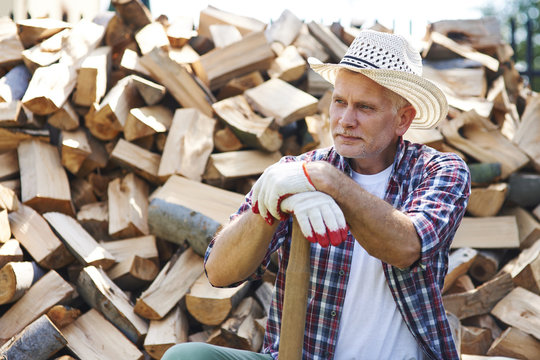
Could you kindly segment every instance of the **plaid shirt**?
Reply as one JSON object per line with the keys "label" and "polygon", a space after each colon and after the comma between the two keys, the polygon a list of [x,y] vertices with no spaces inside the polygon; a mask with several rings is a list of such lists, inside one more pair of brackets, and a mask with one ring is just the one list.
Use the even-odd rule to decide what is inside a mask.
{"label": "plaid shirt", "polygon": [[[455,154],[438,152],[431,148],[400,139],[385,197],[386,201],[410,217],[420,237],[422,246],[420,259],[408,269],[400,269],[385,263],[381,262],[391,292],[408,327],[428,359],[459,359],[443,305],[441,294],[444,278],[447,272],[449,247],[465,211],[470,191],[470,179],[467,165]],[[311,274],[303,354],[303,359],[333,359],[337,342],[340,316],[343,308],[355,238],[349,233],[348,239],[339,246],[323,248],[317,244],[311,244]],[[274,251],[278,251],[280,262],[263,345],[263,353],[271,353],[277,360],[286,268],[289,256],[292,223],[290,219],[280,223],[261,266],[248,280],[253,280],[261,277],[270,261],[270,256]],[[297,157],[285,157],[280,161],[326,161],[351,176],[351,169],[346,159],[342,157],[332,148],[315,150]],[[251,208],[251,193],[249,193],[234,218]],[[212,249],[212,241],[206,251],[205,262]],[[359,323],[359,332],[363,331]]]}

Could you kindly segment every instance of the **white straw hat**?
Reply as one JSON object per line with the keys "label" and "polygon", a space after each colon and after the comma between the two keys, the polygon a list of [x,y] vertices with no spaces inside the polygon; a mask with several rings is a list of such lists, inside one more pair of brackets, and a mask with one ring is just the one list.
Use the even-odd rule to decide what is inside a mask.
{"label": "white straw hat", "polygon": [[433,128],[440,121],[446,117],[448,110],[448,105],[445,95],[435,84],[422,77],[422,60],[418,51],[401,35],[385,33],[369,30],[362,30],[354,40],[339,64],[323,63],[313,57],[308,59],[311,68],[333,85],[340,69],[346,69],[363,74],[382,86],[387,88],[407,99],[416,110],[416,115],[410,128],[425,129]]}

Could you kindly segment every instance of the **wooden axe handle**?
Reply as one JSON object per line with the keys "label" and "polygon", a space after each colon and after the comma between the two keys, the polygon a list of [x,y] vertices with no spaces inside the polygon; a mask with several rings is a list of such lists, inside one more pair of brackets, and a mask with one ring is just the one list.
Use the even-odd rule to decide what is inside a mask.
{"label": "wooden axe handle", "polygon": [[284,295],[284,301],[282,314],[279,351],[279,356],[280,360],[298,360],[302,359],[303,342],[305,330],[305,323],[310,275],[310,242],[303,236],[297,221],[294,217],[292,235],[289,259],[286,271],[286,277]]}

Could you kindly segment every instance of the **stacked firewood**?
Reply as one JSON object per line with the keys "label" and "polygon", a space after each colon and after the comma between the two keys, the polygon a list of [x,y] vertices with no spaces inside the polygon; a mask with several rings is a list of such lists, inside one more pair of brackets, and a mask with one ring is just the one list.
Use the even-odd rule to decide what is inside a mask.
{"label": "stacked firewood", "polygon": [[[115,0],[115,11],[71,24],[50,19],[0,20],[0,316],[0,357],[44,359],[158,359],[175,342],[198,341],[257,351],[261,348],[275,268],[270,270],[264,279],[228,289],[211,287],[204,274],[202,259],[208,242],[238,207],[249,188],[265,168],[283,156],[331,145],[328,118],[330,86],[306,66],[308,56],[337,63],[359,29],[302,21],[288,10],[270,24],[210,7],[201,11],[196,30],[192,18],[154,18],[139,0]],[[479,355],[538,359],[540,352],[540,140],[540,97],[528,88],[514,67],[511,48],[501,38],[497,22],[491,19],[440,22],[430,24],[423,40],[424,75],[444,89],[450,104],[449,118],[432,131],[408,131],[406,138],[463,156],[471,170],[473,185],[468,211],[454,241],[443,297],[464,359]],[[378,31],[391,31],[377,24]]]}

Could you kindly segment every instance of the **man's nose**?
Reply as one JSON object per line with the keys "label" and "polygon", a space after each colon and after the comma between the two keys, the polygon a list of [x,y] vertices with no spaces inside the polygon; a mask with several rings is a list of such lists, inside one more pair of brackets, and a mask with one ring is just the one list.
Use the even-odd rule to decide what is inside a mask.
{"label": "man's nose", "polygon": [[339,123],[344,127],[352,127],[356,126],[357,119],[356,119],[355,115],[354,110],[351,106],[347,106],[340,119]]}

